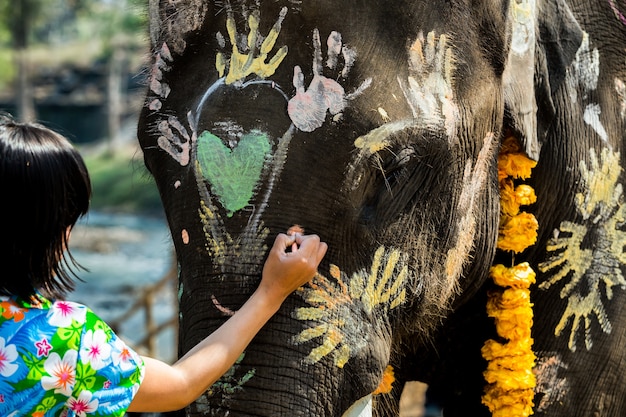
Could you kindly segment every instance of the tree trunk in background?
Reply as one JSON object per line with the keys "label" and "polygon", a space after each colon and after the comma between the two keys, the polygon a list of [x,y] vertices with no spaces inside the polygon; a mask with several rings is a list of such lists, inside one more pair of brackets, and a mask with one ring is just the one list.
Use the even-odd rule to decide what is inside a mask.
{"label": "tree trunk in background", "polygon": [[109,62],[107,80],[107,98],[108,138],[109,150],[113,151],[118,146],[121,139],[120,135],[121,125],[121,117],[124,107],[124,102],[122,92],[122,81],[123,73],[124,53],[122,48],[114,45]]}
{"label": "tree trunk in background", "polygon": [[12,32],[15,50],[15,62],[17,74],[16,98],[17,104],[17,117],[23,121],[32,121],[36,119],[36,114],[30,79],[30,65],[28,53],[28,37],[31,25],[31,20],[37,8],[37,2],[32,0],[19,0],[14,3],[13,10],[15,17],[11,25]]}
{"label": "tree trunk in background", "polygon": [[24,122],[30,122],[36,119],[36,113],[30,77],[30,66],[28,54],[26,49],[17,49],[15,52],[15,62],[17,73],[16,99],[17,109],[17,118]]}

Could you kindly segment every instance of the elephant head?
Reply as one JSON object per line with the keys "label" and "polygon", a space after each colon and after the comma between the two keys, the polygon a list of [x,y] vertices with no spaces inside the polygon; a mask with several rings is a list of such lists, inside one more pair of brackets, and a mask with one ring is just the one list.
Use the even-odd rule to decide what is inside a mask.
{"label": "elephant head", "polygon": [[340,415],[371,406],[371,397],[389,364],[395,367],[398,386],[376,406],[382,415],[395,409],[403,381],[428,374],[432,351],[438,329],[446,329],[446,316],[479,298],[495,253],[499,208],[496,156],[503,130],[515,131],[535,159],[557,117],[554,96],[565,82],[565,69],[573,60],[583,35],[563,0],[407,1],[302,2],[289,0],[269,2],[249,1],[151,0],[149,9],[152,56],[147,97],[141,115],[138,134],[147,165],[159,187],[176,250],[180,273],[180,351],[184,353],[217,327],[243,303],[259,281],[264,259],[274,235],[296,224],[326,240],[330,249],[313,282],[293,294],[247,349],[235,366],[187,411],[192,415]]}

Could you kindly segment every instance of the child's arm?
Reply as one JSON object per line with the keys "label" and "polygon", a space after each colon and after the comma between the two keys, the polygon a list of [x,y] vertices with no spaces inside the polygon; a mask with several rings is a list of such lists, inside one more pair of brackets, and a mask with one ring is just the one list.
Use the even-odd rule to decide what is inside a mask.
{"label": "child's arm", "polygon": [[[183,408],[195,400],[230,368],[257,333],[279,308],[283,301],[296,289],[313,278],[328,246],[315,235],[305,236],[279,234],[264,266],[262,279],[258,288],[240,309],[219,328],[192,349],[172,366],[151,358],[144,358],[146,370],[144,379],[128,411],[169,411]],[[293,249],[289,252],[285,251],[289,247]]]}

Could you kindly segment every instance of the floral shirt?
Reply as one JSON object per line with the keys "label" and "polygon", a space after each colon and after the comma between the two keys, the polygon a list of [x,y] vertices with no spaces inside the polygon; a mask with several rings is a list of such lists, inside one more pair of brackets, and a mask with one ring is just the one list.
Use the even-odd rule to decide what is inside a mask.
{"label": "floral shirt", "polygon": [[0,296],[0,416],[58,417],[89,416],[123,416],[143,379],[144,365],[142,359],[119,339],[111,329],[86,306],[66,301],[51,302],[40,296],[40,302],[32,304],[13,297]]}

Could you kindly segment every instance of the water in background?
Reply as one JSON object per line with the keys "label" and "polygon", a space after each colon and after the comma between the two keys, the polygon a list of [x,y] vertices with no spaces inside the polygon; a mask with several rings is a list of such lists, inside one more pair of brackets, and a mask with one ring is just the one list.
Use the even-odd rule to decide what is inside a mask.
{"label": "water in background", "polygon": [[[146,287],[159,281],[171,268],[173,260],[171,237],[164,219],[135,215],[91,212],[81,220],[73,230],[70,242],[70,248],[74,258],[89,271],[80,271],[79,275],[84,281],[77,284],[75,291],[68,295],[68,299],[85,304],[108,323],[113,323],[133,305],[142,295]],[[176,303],[174,282],[158,293],[153,314],[157,324],[165,322],[176,315],[178,310]],[[132,346],[138,343],[145,334],[144,312],[140,310],[122,324],[117,333]],[[156,356],[169,362],[175,358],[176,346],[175,331],[171,328],[159,335]]]}

